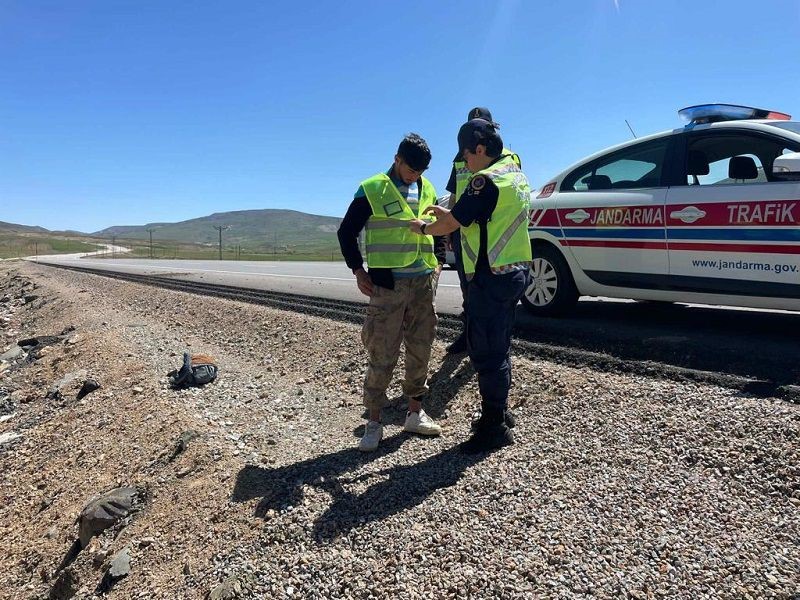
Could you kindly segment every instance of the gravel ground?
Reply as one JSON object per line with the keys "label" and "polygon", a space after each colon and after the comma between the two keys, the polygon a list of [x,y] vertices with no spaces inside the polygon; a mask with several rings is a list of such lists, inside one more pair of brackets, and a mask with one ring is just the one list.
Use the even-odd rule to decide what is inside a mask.
{"label": "gravel ground", "polygon": [[[487,456],[463,457],[455,451],[479,402],[476,378],[466,359],[446,358],[438,342],[432,358],[432,394],[427,409],[444,427],[443,437],[430,440],[403,434],[399,382],[390,391],[397,398],[380,451],[364,457],[355,448],[363,425],[360,392],[365,360],[357,326],[229,301],[203,298],[29,264],[0,264],[0,354],[27,337],[49,335],[51,344],[0,364],[0,598],[65,597],[65,571],[75,598],[93,598],[112,555],[128,547],[132,571],[107,593],[112,598],[492,598],[583,597],[800,598],[800,407],[782,400],[754,398],[723,388],[572,368],[549,362],[516,359],[511,403],[518,408],[517,444]],[[143,489],[145,505],[127,521],[97,537],[64,570],[57,569],[77,536],[76,516],[90,499],[119,485]],[[165,372],[178,366],[184,349],[215,355],[221,368],[219,381],[202,388],[176,392],[168,388]],[[96,378],[101,388],[79,401],[74,396],[85,378]],[[199,434],[173,461],[169,456],[182,432]]]}

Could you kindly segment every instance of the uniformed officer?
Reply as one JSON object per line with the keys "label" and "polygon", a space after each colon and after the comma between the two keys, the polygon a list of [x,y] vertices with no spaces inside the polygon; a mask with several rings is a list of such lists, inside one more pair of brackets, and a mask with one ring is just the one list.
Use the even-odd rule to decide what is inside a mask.
{"label": "uniformed officer", "polygon": [[[459,151],[454,158],[450,176],[446,188],[450,195],[447,208],[452,209],[456,201],[464,192],[472,175]],[[460,229],[457,229],[450,234],[450,244],[453,251],[462,294],[462,307],[465,313],[467,309],[467,281],[464,271],[461,254]],[[469,111],[467,120],[476,119],[482,119],[494,125],[495,129],[499,129],[499,124],[495,123],[488,108],[484,107],[475,107]],[[445,350],[450,354],[455,354],[467,351],[466,333],[465,328],[460,335]],[[503,154],[510,154],[514,156],[517,164],[522,166],[518,156],[504,147]],[[466,324],[466,314],[463,320]],[[509,420],[513,421],[513,416]]]}
{"label": "uniformed officer", "polygon": [[[423,435],[439,435],[442,429],[422,409],[421,398],[428,390],[426,383],[432,343],[435,337],[437,319],[434,306],[434,297],[440,271],[445,259],[444,238],[414,235],[409,229],[409,221],[422,216],[436,201],[436,190],[422,174],[428,167],[432,154],[423,138],[413,133],[402,139],[390,168],[362,182],[338,230],[341,251],[355,276],[359,290],[371,299],[361,335],[369,357],[363,395],[370,416],[358,449],[365,451],[375,450],[382,438],[381,410],[388,402],[386,392],[399,356],[401,341],[406,345],[403,392],[410,402],[403,430]],[[358,237],[362,229],[366,231],[365,247],[369,272],[363,269],[363,259],[358,247]]]}
{"label": "uniformed officer", "polygon": [[529,182],[512,156],[503,154],[503,142],[492,123],[482,119],[472,119],[462,126],[458,134],[459,150],[472,176],[468,186],[451,211],[439,206],[432,206],[426,211],[436,215],[437,222],[430,224],[418,219],[411,222],[410,229],[423,235],[442,235],[460,228],[464,269],[467,279],[467,342],[469,355],[478,374],[482,405],[482,413],[471,438],[460,445],[463,452],[472,453],[495,449],[514,442],[513,433],[504,420],[511,380],[510,341],[516,306],[524,291],[531,259],[531,249],[527,229],[530,195]]}

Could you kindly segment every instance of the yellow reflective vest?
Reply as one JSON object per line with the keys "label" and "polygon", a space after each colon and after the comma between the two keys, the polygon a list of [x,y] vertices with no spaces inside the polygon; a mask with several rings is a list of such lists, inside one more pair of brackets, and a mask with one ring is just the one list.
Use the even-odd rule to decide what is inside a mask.
{"label": "yellow reflective vest", "polygon": [[[366,180],[361,183],[372,210],[372,214],[366,222],[366,240],[365,244],[367,263],[370,268],[400,268],[408,266],[421,259],[427,267],[434,268],[438,265],[434,253],[433,236],[415,234],[409,230],[409,220],[422,217],[424,210],[436,203],[436,192],[431,183],[424,177],[420,177],[418,210],[415,214],[388,175],[381,173]],[[432,221],[431,216],[426,215],[423,220]]]}
{"label": "yellow reflective vest", "polygon": [[[453,166],[455,177],[455,191],[453,203],[457,201],[466,189],[473,175],[467,167],[466,162],[462,161],[454,161]],[[521,167],[521,161],[518,155],[507,148],[503,148],[502,156],[508,155],[512,156],[517,165]]]}
{"label": "yellow reflective vest", "polygon": [[[530,241],[527,228],[530,205],[530,184],[512,155],[505,155],[498,161],[475,174],[489,178],[499,190],[497,204],[486,226],[487,232],[487,256],[489,264],[492,269],[520,262],[530,262],[532,258]],[[480,245],[480,224],[474,221],[469,227],[461,228],[462,255],[465,273],[469,276],[475,273]]]}

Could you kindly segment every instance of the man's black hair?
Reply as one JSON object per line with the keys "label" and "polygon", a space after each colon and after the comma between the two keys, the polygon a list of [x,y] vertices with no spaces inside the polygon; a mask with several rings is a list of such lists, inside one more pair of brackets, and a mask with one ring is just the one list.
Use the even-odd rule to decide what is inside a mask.
{"label": "man's black hair", "polygon": [[397,154],[410,168],[419,171],[424,170],[428,168],[432,157],[430,150],[426,141],[416,133],[408,133],[400,143],[398,147]]}
{"label": "man's black hair", "polygon": [[503,140],[497,132],[495,124],[482,119],[473,119],[461,126],[458,135],[459,153],[468,150],[474,153],[478,145],[484,145],[486,148],[486,153],[488,157],[493,158],[500,156],[503,149]]}

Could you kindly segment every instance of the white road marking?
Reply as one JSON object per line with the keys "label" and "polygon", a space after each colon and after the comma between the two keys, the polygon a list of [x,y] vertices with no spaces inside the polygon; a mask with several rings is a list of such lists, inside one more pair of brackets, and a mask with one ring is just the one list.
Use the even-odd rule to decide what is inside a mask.
{"label": "white road marking", "polygon": [[[322,276],[281,274],[260,272],[250,272],[208,269],[179,267],[158,266],[126,263],[125,265],[111,265],[115,267],[122,268],[130,267],[134,268],[157,269],[187,272],[200,272],[241,275],[247,276],[254,275],[282,278],[287,278],[310,279],[321,280],[344,281],[351,282],[355,281],[355,277],[349,278],[326,277]],[[85,259],[80,261],[79,265],[95,265],[107,267],[105,270],[113,271],[109,268],[109,264],[105,262],[87,261]],[[440,283],[438,287],[460,287],[456,284],[446,284]]]}

